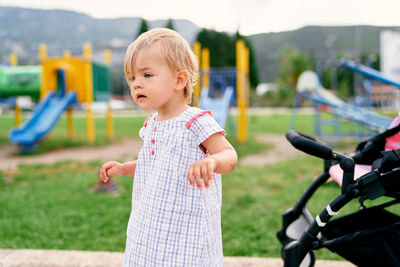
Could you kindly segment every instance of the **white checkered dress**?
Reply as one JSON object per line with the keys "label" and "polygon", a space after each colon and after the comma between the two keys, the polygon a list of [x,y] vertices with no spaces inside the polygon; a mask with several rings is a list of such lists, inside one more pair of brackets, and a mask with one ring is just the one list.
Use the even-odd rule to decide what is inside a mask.
{"label": "white checkered dress", "polygon": [[132,209],[127,230],[127,239],[123,266],[223,266],[223,260],[221,226],[221,175],[215,174],[209,188],[200,190],[195,186],[191,186],[187,178],[187,171],[194,162],[207,156],[198,148],[201,143],[214,133],[226,134],[211,115],[197,108],[190,107],[177,117],[166,121],[155,121],[153,116],[146,120],[145,125],[139,132],[140,137],[144,140],[144,144],[139,154],[135,175],[132,196]]}

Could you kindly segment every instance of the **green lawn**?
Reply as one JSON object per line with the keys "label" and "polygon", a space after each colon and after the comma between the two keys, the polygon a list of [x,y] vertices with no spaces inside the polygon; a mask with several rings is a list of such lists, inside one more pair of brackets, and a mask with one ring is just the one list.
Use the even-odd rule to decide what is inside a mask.
{"label": "green lawn", "polygon": [[[126,225],[129,217],[132,180],[126,176],[116,179],[120,190],[116,194],[93,192],[93,188],[97,182],[97,174],[101,161],[86,162],[65,162],[49,165],[21,165],[16,173],[0,172],[0,248],[64,249],[75,250],[123,251],[124,247]],[[281,214],[287,209],[293,206],[304,190],[322,170],[322,161],[311,157],[301,156],[294,159],[263,167],[251,167],[238,165],[234,172],[223,177],[223,198],[222,221],[224,254],[228,256],[247,256],[280,257],[281,246],[276,237],[276,232],[281,227]],[[290,115],[262,115],[249,117],[250,130],[250,139],[244,143],[240,144],[230,137],[240,157],[247,154],[257,153],[273,146],[256,143],[254,136],[259,133],[267,133],[284,134],[289,127]],[[85,144],[84,118],[76,118],[74,123],[76,128],[76,137],[69,142],[65,137],[65,119],[61,120],[49,139],[42,144],[40,153],[66,146],[75,146]],[[145,117],[121,117],[115,119],[116,142],[125,137],[134,138]],[[312,212],[317,213],[339,193],[339,187],[330,183],[317,193],[309,204]],[[96,118],[96,146],[102,146],[109,142],[105,135],[105,118]],[[8,132],[13,122],[11,117],[0,117],[0,148],[6,144]],[[298,115],[297,129],[309,134],[313,132],[311,115]],[[340,259],[337,255],[322,249],[316,256],[321,259]],[[340,213],[345,213],[355,209],[359,205],[355,202]]]}

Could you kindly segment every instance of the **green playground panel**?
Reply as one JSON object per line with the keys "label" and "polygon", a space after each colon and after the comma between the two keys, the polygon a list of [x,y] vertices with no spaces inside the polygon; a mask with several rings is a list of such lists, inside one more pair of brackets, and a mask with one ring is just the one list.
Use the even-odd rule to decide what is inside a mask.
{"label": "green playground panel", "polygon": [[93,76],[93,101],[109,101],[111,93],[111,74],[110,67],[107,65],[99,63],[94,63],[92,64]]}
{"label": "green playground panel", "polygon": [[34,65],[29,65],[26,66],[0,67],[0,97],[19,96],[31,96],[35,98],[39,98],[40,94],[41,82],[41,66]]}

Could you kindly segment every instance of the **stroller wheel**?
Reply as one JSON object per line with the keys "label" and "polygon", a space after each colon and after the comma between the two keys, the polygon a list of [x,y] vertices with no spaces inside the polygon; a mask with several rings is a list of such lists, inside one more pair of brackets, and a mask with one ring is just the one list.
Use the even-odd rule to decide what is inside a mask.
{"label": "stroller wheel", "polygon": [[315,255],[313,251],[309,251],[304,258],[300,265],[300,267],[313,267],[315,263]]}

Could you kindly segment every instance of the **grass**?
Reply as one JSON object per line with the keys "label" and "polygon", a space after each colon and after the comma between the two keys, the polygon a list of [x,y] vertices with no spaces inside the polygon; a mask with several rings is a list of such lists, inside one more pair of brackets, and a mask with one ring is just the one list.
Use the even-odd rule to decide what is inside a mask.
{"label": "grass", "polygon": [[[18,173],[10,180],[2,177],[0,185],[0,248],[14,248],[124,251],[125,232],[130,210],[131,179],[127,177],[118,178],[119,193],[113,194],[98,193],[92,190],[97,182],[97,172],[100,162],[94,161],[89,163],[65,162],[49,165],[29,165],[21,166]],[[281,214],[288,208],[292,207],[302,193],[322,167],[321,161],[310,157],[301,157],[261,168],[240,166],[232,173],[223,177],[223,197],[222,221],[224,254],[231,256],[246,256],[279,257],[281,246],[275,235],[277,230],[281,227]],[[339,187],[332,183],[324,186],[323,190],[318,191],[310,203],[310,209],[314,214],[318,212],[339,193]],[[320,250],[316,256],[321,259],[339,259],[339,257],[325,250]],[[340,213],[344,214],[357,208],[358,204],[355,202]],[[297,166],[289,169],[288,166]]]}
{"label": "grass", "polygon": [[[0,172],[0,248],[64,249],[71,250],[124,251],[126,225],[129,217],[132,181],[127,177],[118,178],[119,191],[115,194],[98,193],[92,190],[97,182],[97,171],[102,162],[62,162],[50,165],[21,165],[16,173]],[[301,156],[294,159],[263,167],[251,167],[238,165],[234,172],[223,177],[223,197],[222,220],[224,254],[228,256],[245,256],[280,257],[281,246],[276,237],[276,232],[281,226],[281,216],[284,211],[294,205],[315,176],[322,172],[322,161],[311,157]],[[272,147],[257,143],[254,138],[259,133],[284,134],[289,127],[290,115],[261,115],[249,117],[250,139],[244,143],[237,143],[233,137],[229,137],[240,157],[247,154],[254,154]],[[85,124],[84,118],[76,118],[74,122],[76,131],[75,138],[69,142],[65,137],[65,118],[58,123],[48,142],[43,142],[40,153],[68,146],[86,145],[84,132]],[[116,141],[126,137],[134,138],[142,124],[144,117],[115,117],[115,129]],[[311,213],[317,213],[339,193],[339,187],[332,183],[319,190],[310,202]],[[105,135],[105,118],[96,118],[96,147],[109,143]],[[309,134],[313,132],[311,115],[298,115],[296,129]],[[0,117],[0,148],[6,144],[6,136],[13,123],[12,118]],[[317,253],[318,259],[341,259],[327,250],[322,250]],[[342,215],[358,208],[358,203],[354,202],[343,210]]]}
{"label": "grass", "polygon": [[11,182],[7,182],[0,189],[0,218],[0,248],[32,248],[55,249],[102,250],[121,250],[124,244],[125,225],[128,219],[131,193],[129,179],[122,179],[118,181],[121,189],[117,195],[94,193],[91,188],[96,184],[97,178],[96,170],[101,162],[81,163],[65,162],[52,165],[38,165],[22,166],[17,174]]}

